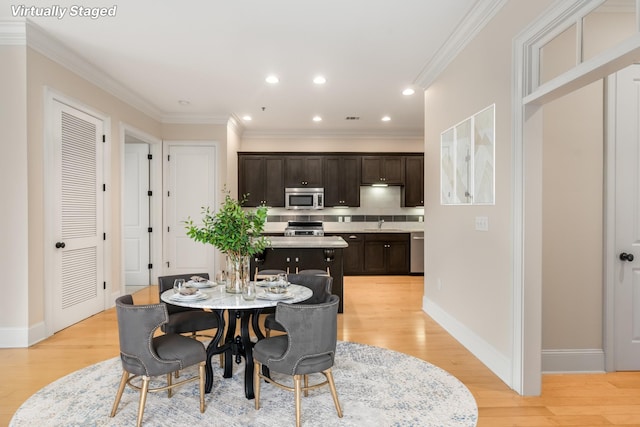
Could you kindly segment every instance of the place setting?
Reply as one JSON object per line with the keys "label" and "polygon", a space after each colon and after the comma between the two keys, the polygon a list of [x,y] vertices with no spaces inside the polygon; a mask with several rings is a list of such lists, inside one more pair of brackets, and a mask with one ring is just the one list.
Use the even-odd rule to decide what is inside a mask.
{"label": "place setting", "polygon": [[264,280],[256,282],[256,286],[262,288],[257,294],[257,299],[270,300],[284,300],[293,298],[293,295],[289,291],[289,282],[286,273],[278,273],[280,274],[267,276]]}
{"label": "place setting", "polygon": [[186,281],[183,279],[176,279],[174,282],[174,294],[169,299],[171,300],[185,302],[201,301],[209,298],[209,295],[201,291],[200,288],[211,287],[202,285],[199,287],[194,284],[197,283],[204,283],[200,281],[198,282],[194,281],[192,276],[192,280]]}

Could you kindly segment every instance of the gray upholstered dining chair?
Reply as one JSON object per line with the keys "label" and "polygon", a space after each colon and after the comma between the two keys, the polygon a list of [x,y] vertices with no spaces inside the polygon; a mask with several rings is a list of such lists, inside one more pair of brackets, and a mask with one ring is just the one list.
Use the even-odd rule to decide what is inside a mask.
{"label": "gray upholstered dining chair", "polygon": [[[171,304],[166,304],[169,315],[169,321],[163,325],[161,330],[166,333],[175,333],[182,334],[189,333],[194,338],[198,336],[203,336],[211,338],[213,336],[202,334],[198,334],[198,332],[218,328],[219,324],[217,316],[213,313],[200,309],[184,307]],[[197,273],[193,274],[184,274],[158,277],[158,285],[159,295],[167,290],[173,289],[175,279],[184,279],[188,281],[192,276],[198,276],[209,280],[209,273]]]}
{"label": "gray upholstered dining chair", "polygon": [[[170,333],[153,337],[159,326],[167,323],[169,317],[166,306],[162,304],[134,305],[132,295],[124,295],[116,300],[116,307],[120,347],[120,355],[123,371],[120,383],[110,416],[114,418],[126,384],[140,392],[137,426],[141,425],[148,392],[167,391],[170,398],[173,388],[192,381],[199,380],[200,404],[200,413],[205,411],[204,398],[206,350],[201,342],[175,333]],[[188,378],[172,384],[172,373],[197,364],[199,375]],[[167,385],[163,387],[149,388],[150,378],[166,374]],[[141,384],[131,382],[141,376]]]}
{"label": "gray upholstered dining chair", "polygon": [[[304,286],[312,290],[313,294],[312,297],[305,301],[301,302],[301,304],[316,304],[328,301],[331,294],[333,278],[327,275],[297,274],[288,274],[288,281],[293,284]],[[274,313],[269,313],[264,320],[265,334],[268,338],[273,330],[284,332],[285,331],[282,325],[277,322]]]}
{"label": "gray upholstered dining chair", "polygon": [[[294,304],[278,303],[276,311],[276,320],[283,325],[287,334],[263,339],[256,343],[253,350],[254,366],[255,408],[260,409],[260,380],[262,379],[281,388],[294,392],[296,419],[296,427],[301,425],[301,391],[307,395],[309,390],[328,385],[339,417],[342,418],[342,410],[338,398],[332,373],[337,341],[337,316],[339,297],[332,294],[328,301],[320,304]],[[277,382],[260,371],[263,364],[271,371],[293,376],[294,387]],[[323,382],[310,385],[308,375],[321,372],[325,378]]]}

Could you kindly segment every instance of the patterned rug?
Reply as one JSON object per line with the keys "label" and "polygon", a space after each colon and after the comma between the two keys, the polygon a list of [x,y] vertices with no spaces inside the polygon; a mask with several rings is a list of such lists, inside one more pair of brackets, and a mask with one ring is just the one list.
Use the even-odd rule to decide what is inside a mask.
{"label": "patterned rug", "polygon": [[[459,380],[440,368],[411,356],[381,348],[348,342],[339,342],[333,372],[344,417],[339,420],[328,388],[324,387],[310,392],[308,397],[302,397],[302,424],[307,427],[347,426],[351,427],[374,426],[475,426],[477,422],[477,406],[470,392]],[[234,377],[224,380],[220,369],[215,369],[213,390],[205,398],[206,409],[204,415],[199,412],[197,381],[175,389],[174,397],[168,400],[166,392],[150,393],[146,403],[143,426],[235,426],[249,427],[286,426],[295,424],[294,395],[267,383],[261,385],[261,409],[256,411],[253,400],[247,400],[244,396],[242,365],[234,365]],[[139,394],[131,388],[126,388],[115,417],[109,418],[122,370],[119,358],[114,358],[72,373],[43,388],[27,400],[14,415],[9,426],[135,426]]]}

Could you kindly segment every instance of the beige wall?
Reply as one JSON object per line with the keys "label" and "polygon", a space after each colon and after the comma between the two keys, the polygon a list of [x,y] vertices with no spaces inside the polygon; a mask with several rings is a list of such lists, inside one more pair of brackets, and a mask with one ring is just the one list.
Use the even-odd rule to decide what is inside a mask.
{"label": "beige wall", "polygon": [[0,91],[2,95],[0,101],[0,125],[2,154],[0,160],[0,269],[3,283],[0,287],[3,293],[0,303],[0,325],[10,331],[16,331],[12,338],[26,345],[26,337],[20,337],[17,331],[28,326],[28,284],[29,280],[28,257],[28,222],[29,208],[27,196],[28,192],[28,183],[27,114],[26,46],[0,46]]}
{"label": "beige wall", "polygon": [[334,138],[318,136],[319,137],[292,137],[270,138],[244,137],[241,142],[239,151],[256,152],[270,151],[291,152],[311,152],[315,151],[332,152],[422,152],[424,148],[422,138],[389,138],[373,137],[369,138],[363,137],[355,137],[351,138],[339,137]]}
{"label": "beige wall", "polygon": [[[511,0],[504,7],[425,92],[425,167],[426,171],[425,192],[425,305],[445,319],[453,319],[452,324],[463,334],[496,360],[495,368],[503,378],[509,379],[512,360],[512,220],[512,142],[511,112],[512,108],[512,40],[527,24],[533,20],[549,5],[550,1],[528,2]],[[440,206],[440,164],[440,133],[459,122],[493,103],[496,105],[496,164],[496,203],[492,206]],[[475,216],[488,216],[489,232],[475,231]]]}
{"label": "beige wall", "polygon": [[542,341],[542,349],[602,349],[603,317],[603,264],[603,131],[603,81],[598,81],[590,85],[544,106],[543,167]]}
{"label": "beige wall", "polygon": [[105,225],[112,240],[110,257],[112,264],[111,271],[105,273],[111,276],[111,290],[119,288],[122,267],[120,250],[121,230],[120,214],[121,208],[121,162],[124,141],[120,141],[119,127],[121,122],[132,126],[155,137],[161,136],[159,123],[134,108],[30,48],[27,48],[27,91],[28,113],[29,187],[28,192],[29,208],[29,325],[32,326],[44,320],[44,218],[44,185],[45,179],[43,175],[44,161],[44,108],[45,88],[49,88],[110,118],[110,147],[111,169],[105,172],[111,177],[107,186],[113,190],[106,193],[111,214],[107,216],[111,221]]}

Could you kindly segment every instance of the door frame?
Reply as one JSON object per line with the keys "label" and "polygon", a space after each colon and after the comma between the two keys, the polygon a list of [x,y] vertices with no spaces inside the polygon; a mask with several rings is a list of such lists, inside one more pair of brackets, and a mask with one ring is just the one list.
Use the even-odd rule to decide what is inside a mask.
{"label": "door frame", "polygon": [[65,95],[45,85],[43,92],[44,101],[43,122],[43,139],[44,143],[43,152],[43,209],[45,213],[44,217],[43,238],[43,250],[44,266],[43,270],[44,294],[44,330],[45,338],[54,334],[53,318],[54,314],[53,282],[51,272],[53,268],[53,258],[50,242],[55,241],[54,230],[54,224],[52,224],[51,215],[47,215],[53,204],[53,192],[48,191],[49,185],[46,178],[53,174],[54,154],[51,142],[54,134],[55,118],[53,112],[55,102],[59,102],[92,116],[102,121],[104,125],[103,130],[105,137],[105,141],[103,145],[103,181],[107,189],[103,194],[103,232],[106,233],[107,239],[103,241],[103,277],[107,288],[103,294],[103,310],[110,306],[108,295],[112,285],[111,269],[112,265],[111,258],[113,236],[111,226],[112,192],[107,191],[111,186],[111,120],[108,115],[78,100]]}
{"label": "door frame", "polygon": [[[125,181],[124,172],[125,152],[124,147],[127,135],[149,145],[149,151],[152,156],[150,163],[149,181],[150,189],[153,193],[149,204],[150,226],[155,229],[150,234],[150,261],[153,266],[150,270],[151,283],[155,283],[155,279],[162,274],[162,241],[163,213],[162,197],[163,187],[162,164],[162,153],[163,141],[127,123],[120,122],[120,166],[120,186],[119,191],[121,208],[120,212],[121,236],[124,237],[124,189]],[[121,256],[120,287],[112,290],[112,301],[124,293],[125,281],[125,273],[124,269],[125,261],[124,238],[120,238],[119,247]]]}
{"label": "door frame", "polygon": [[[512,155],[513,185],[512,209],[513,215],[512,233],[513,237],[512,284],[513,327],[512,332],[512,388],[522,395],[540,395],[542,375],[541,369],[542,269],[541,254],[542,208],[542,111],[545,103],[572,92],[600,78],[604,78],[633,63],[640,53],[640,31],[613,47],[586,61],[540,86],[534,85],[538,67],[537,50],[542,42],[572,23],[582,14],[602,4],[604,0],[563,0],[553,5],[515,38],[513,45],[512,116],[512,129],[513,151]],[[611,129],[605,131],[605,207],[605,235],[603,239],[603,280],[604,284],[603,299],[603,344],[605,355],[605,369],[610,370],[613,352],[612,341],[613,322],[611,278],[614,262],[611,230],[616,224],[611,224],[612,202],[611,186],[615,184],[609,175],[612,171],[610,137]],[[636,0],[636,16],[638,16],[640,1]],[[608,120],[610,112],[604,113]]]}

